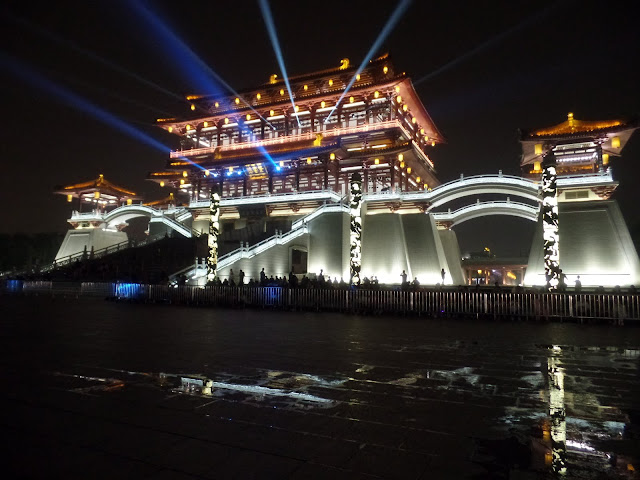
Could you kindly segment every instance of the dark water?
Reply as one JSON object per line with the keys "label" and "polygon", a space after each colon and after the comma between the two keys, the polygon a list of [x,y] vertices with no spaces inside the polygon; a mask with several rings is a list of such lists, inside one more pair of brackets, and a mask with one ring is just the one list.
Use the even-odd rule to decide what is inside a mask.
{"label": "dark water", "polygon": [[[220,310],[26,297],[0,297],[3,430],[11,440],[8,467],[14,476],[40,478],[42,461],[53,474],[74,478],[126,476],[137,478],[550,478],[554,467],[552,441],[566,430],[566,478],[629,478],[638,461],[640,393],[640,329],[568,324],[501,323],[385,317],[354,317],[335,314],[274,312],[267,310]],[[199,385],[211,379],[213,393],[204,396]],[[565,414],[553,423],[549,406]]]}

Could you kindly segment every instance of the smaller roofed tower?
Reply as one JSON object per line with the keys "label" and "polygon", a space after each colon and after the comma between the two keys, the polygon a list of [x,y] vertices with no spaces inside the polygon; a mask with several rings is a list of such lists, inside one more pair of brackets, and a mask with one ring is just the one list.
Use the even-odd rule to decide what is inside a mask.
{"label": "smaller roofed tower", "polygon": [[97,179],[65,186],[59,186],[55,187],[54,193],[67,196],[67,202],[71,203],[76,199],[78,211],[82,211],[83,207],[87,210],[93,210],[104,211],[124,205],[129,205],[142,199],[134,192],[114,184],[104,178],[101,173]]}
{"label": "smaller roofed tower", "polygon": [[619,156],[629,138],[639,126],[637,119],[622,119],[591,121],[579,120],[575,118],[573,113],[568,113],[567,120],[554,126],[532,130],[521,130],[522,155],[521,166],[523,176],[531,178],[538,178],[542,171],[541,167],[543,155],[552,149],[556,159],[557,164],[556,168],[558,176],[589,174],[605,171],[611,156]]}

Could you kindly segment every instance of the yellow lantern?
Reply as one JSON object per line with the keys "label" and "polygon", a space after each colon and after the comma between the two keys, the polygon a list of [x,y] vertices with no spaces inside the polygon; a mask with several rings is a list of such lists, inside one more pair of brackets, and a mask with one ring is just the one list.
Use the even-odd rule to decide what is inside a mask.
{"label": "yellow lantern", "polygon": [[240,100],[237,96],[235,99],[235,103],[237,106],[240,102]]}
{"label": "yellow lantern", "polygon": [[330,160],[335,160],[336,156],[335,157],[335,153],[331,153],[330,156]]}
{"label": "yellow lantern", "polygon": [[94,197],[95,199],[99,199],[101,194],[99,193],[101,192],[98,191],[94,192]]}
{"label": "yellow lantern", "polygon": [[416,179],[416,182],[419,183],[421,182],[421,177],[418,176]]}
{"label": "yellow lantern", "polygon": [[208,122],[206,121],[205,120],[203,124],[204,128],[208,127]]}
{"label": "yellow lantern", "polygon": [[185,180],[184,179],[180,179],[180,184],[183,185],[185,184]]}
{"label": "yellow lantern", "polygon": [[194,111],[196,107],[195,106],[194,104],[191,104],[191,107],[190,107],[192,111]]}
{"label": "yellow lantern", "polygon": [[274,116],[275,114],[275,112],[272,108],[270,111],[270,116]]}
{"label": "yellow lantern", "polygon": [[412,170],[412,168],[410,167],[407,168],[407,173],[410,174],[411,174]]}
{"label": "yellow lantern", "polygon": [[621,143],[620,141],[620,137],[616,136],[611,138],[611,144],[612,148],[616,148],[616,149],[620,148]]}
{"label": "yellow lantern", "polygon": [[375,91],[374,94],[374,98],[377,98],[375,99],[379,98],[379,91]]}
{"label": "yellow lantern", "polygon": [[397,103],[402,103],[402,98],[399,94],[396,98]]}
{"label": "yellow lantern", "polygon": [[399,161],[403,161],[404,157],[405,156],[401,153],[399,154],[398,155],[398,159]]}
{"label": "yellow lantern", "polygon": [[356,81],[360,81],[361,76],[359,75],[361,74],[357,74],[356,77]]}
{"label": "yellow lantern", "polygon": [[214,104],[215,108],[218,108],[219,106],[219,102],[216,101]]}
{"label": "yellow lantern", "polygon": [[225,124],[228,124],[229,123],[229,119],[227,118],[225,118],[224,121]]}
{"label": "yellow lantern", "polygon": [[72,202],[73,196],[72,194],[68,194],[67,197],[67,202]]}
{"label": "yellow lantern", "polygon": [[541,171],[541,162],[537,161],[538,162],[534,162],[534,171],[538,172]]}
{"label": "yellow lantern", "polygon": [[605,153],[602,155],[603,165],[608,165],[609,163],[609,154],[607,153]]}
{"label": "yellow lantern", "polygon": [[280,89],[280,92],[279,92],[282,97],[284,94],[284,89]]}
{"label": "yellow lantern", "polygon": [[260,100],[261,98],[261,94],[259,93],[258,92],[256,96],[257,100]]}
{"label": "yellow lantern", "polygon": [[169,133],[171,133],[173,129],[173,127],[169,126],[167,130],[168,130]]}
{"label": "yellow lantern", "polygon": [[205,170],[204,174],[206,175],[204,176],[208,176],[210,175],[210,171],[208,170],[209,169]]}
{"label": "yellow lantern", "polygon": [[350,96],[349,101],[350,103],[354,103],[354,97],[352,96]]}
{"label": "yellow lantern", "polygon": [[408,110],[408,108],[406,104],[404,104],[402,110],[405,112],[409,111]]}
{"label": "yellow lantern", "polygon": [[374,162],[376,164],[374,165],[379,165],[380,161],[379,158],[375,158]]}
{"label": "yellow lantern", "polygon": [[251,116],[250,114],[246,114],[246,119],[247,121],[251,120]]}
{"label": "yellow lantern", "polygon": [[535,148],[534,146],[535,151],[535,155],[542,155],[543,151],[543,145],[541,144],[535,144]]}
{"label": "yellow lantern", "polygon": [[387,74],[389,69],[387,68],[389,67],[385,66],[383,68],[383,73],[386,74]]}
{"label": "yellow lantern", "polygon": [[307,158],[307,164],[311,164],[312,163],[312,159],[311,158]]}
{"label": "yellow lantern", "polygon": [[164,181],[160,181],[160,187],[164,187],[165,186],[165,182]]}
{"label": "yellow lantern", "polygon": [[126,202],[127,205],[132,205],[132,199],[130,198],[128,198]]}
{"label": "yellow lantern", "polygon": [[328,83],[330,87],[333,86],[333,82],[334,83],[332,79],[331,78],[328,82]]}
{"label": "yellow lantern", "polygon": [[304,91],[307,91],[308,89],[308,85],[305,84],[303,88],[304,88]]}
{"label": "yellow lantern", "polygon": [[188,172],[187,171],[183,171],[183,174],[182,172],[183,177],[187,177],[188,176]]}
{"label": "yellow lantern", "polygon": [[326,104],[326,103],[325,101],[321,101],[321,108],[325,108]]}
{"label": "yellow lantern", "polygon": [[404,161],[401,161],[400,164],[400,168],[403,169],[404,169],[405,165]]}

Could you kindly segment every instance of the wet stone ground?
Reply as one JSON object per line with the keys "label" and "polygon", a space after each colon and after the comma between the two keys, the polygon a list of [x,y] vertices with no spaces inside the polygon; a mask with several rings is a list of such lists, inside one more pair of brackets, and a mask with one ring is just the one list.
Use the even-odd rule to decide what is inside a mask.
{"label": "wet stone ground", "polygon": [[518,479],[553,478],[551,438],[556,432],[549,417],[550,402],[562,404],[567,442],[567,478],[636,478],[640,454],[640,329],[568,324],[543,324],[381,317],[353,317],[335,314],[204,309],[45,298],[0,296],[0,343],[3,458],[4,478],[214,478],[341,479],[376,478],[409,479],[505,478]]}

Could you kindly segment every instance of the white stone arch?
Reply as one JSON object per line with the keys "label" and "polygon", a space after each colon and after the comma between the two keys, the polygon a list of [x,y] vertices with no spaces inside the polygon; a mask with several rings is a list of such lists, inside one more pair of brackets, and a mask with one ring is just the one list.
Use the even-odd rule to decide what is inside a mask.
{"label": "white stone arch", "polygon": [[452,222],[451,227],[455,226],[472,219],[493,215],[502,215],[518,217],[534,222],[538,220],[539,206],[517,202],[505,201],[492,201],[488,202],[477,202],[460,208],[454,211],[432,213],[437,222]]}

